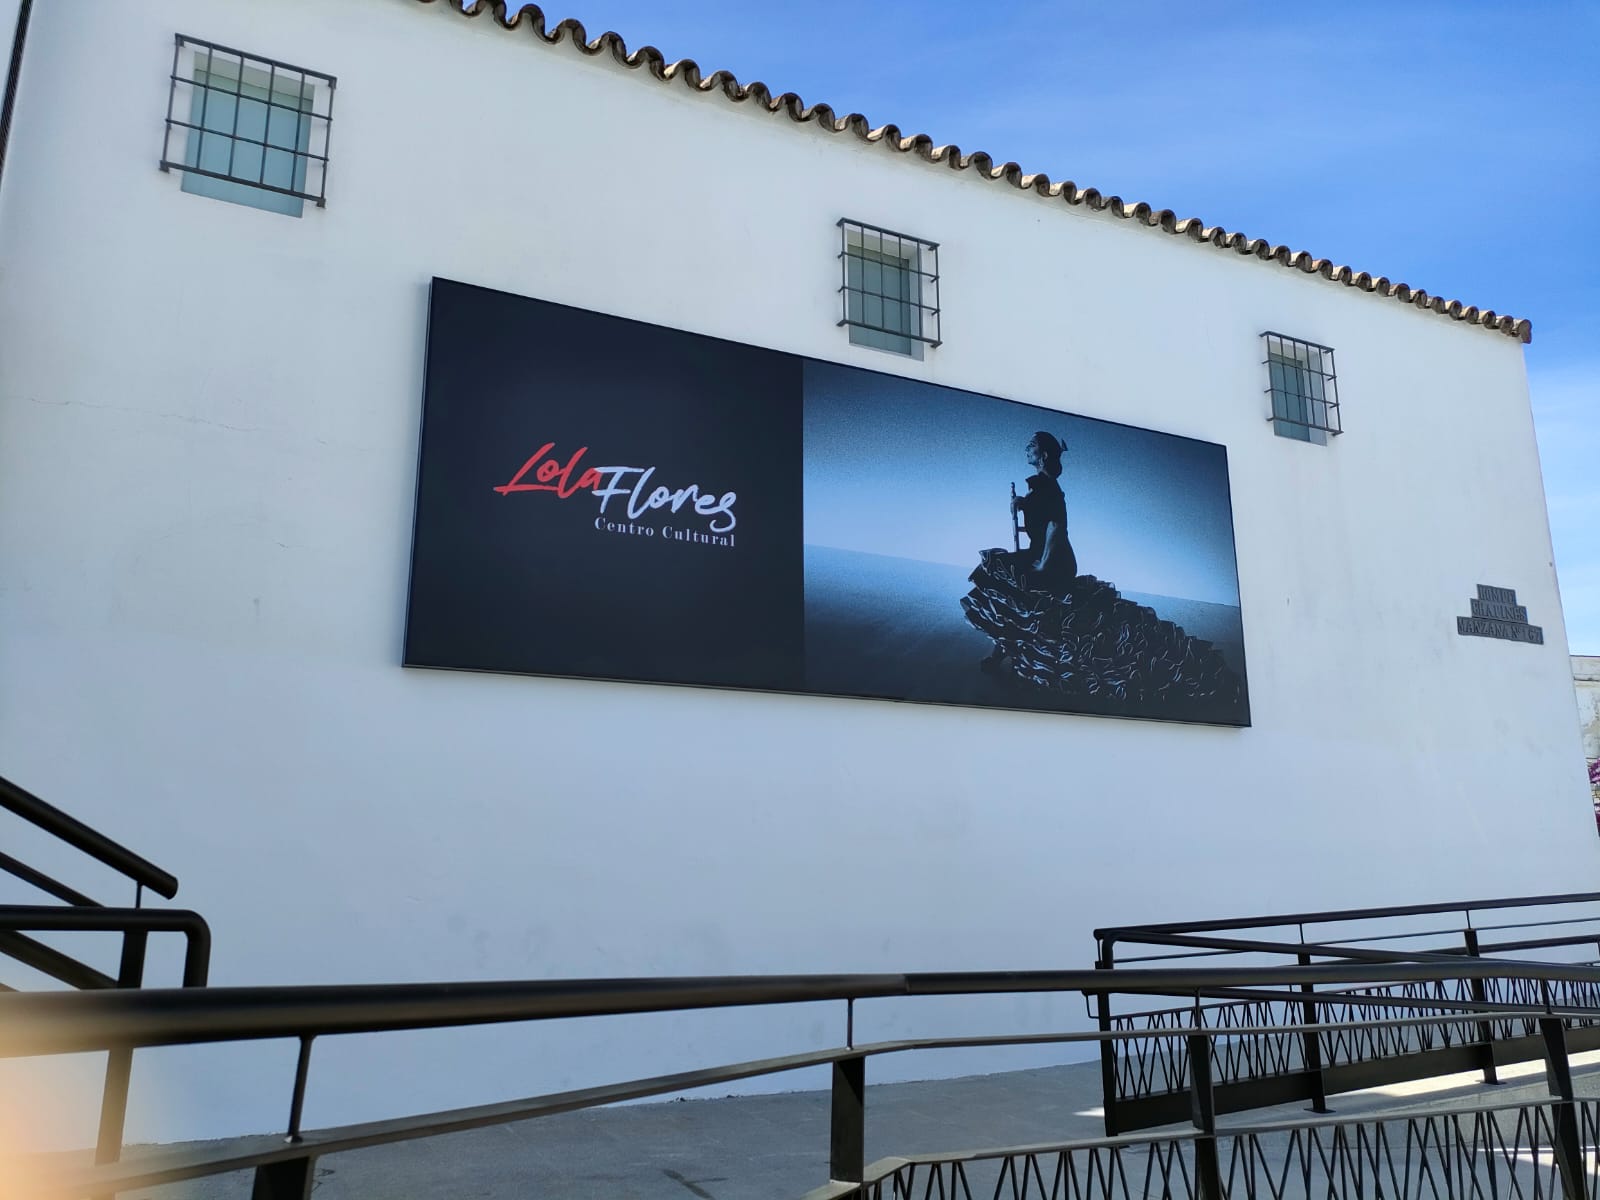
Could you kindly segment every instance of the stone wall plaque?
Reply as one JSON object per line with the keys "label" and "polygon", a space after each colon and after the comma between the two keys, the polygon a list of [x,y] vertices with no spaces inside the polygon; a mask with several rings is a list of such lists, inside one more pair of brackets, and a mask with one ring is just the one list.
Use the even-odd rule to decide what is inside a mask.
{"label": "stone wall plaque", "polygon": [[1515,590],[1479,584],[1477,588],[1477,596],[1470,601],[1471,616],[1457,616],[1457,635],[1493,638],[1542,645],[1544,641],[1542,628],[1528,623],[1527,609],[1517,603]]}

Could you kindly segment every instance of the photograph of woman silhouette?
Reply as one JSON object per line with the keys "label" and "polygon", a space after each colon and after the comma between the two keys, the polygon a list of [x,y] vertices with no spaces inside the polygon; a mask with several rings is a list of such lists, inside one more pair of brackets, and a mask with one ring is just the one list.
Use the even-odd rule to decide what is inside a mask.
{"label": "photograph of woman silhouette", "polygon": [[1014,519],[1020,517],[1029,541],[1028,548],[984,550],[970,580],[974,588],[960,603],[972,626],[993,639],[993,649],[979,664],[985,672],[1032,688],[1118,700],[1211,701],[1226,705],[1239,700],[1241,684],[1218,649],[1158,616],[1154,608],[1125,599],[1113,587],[1090,576],[1081,576],[1069,537],[1065,497],[1061,486],[1063,442],[1041,430],[1028,441],[1024,455],[1035,473],[1027,479],[1028,492],[1010,499]]}
{"label": "photograph of woman silhouette", "polygon": [[1011,503],[1013,515],[1023,517],[1022,526],[1029,538],[1029,546],[1024,564],[1038,583],[1049,590],[1064,590],[1077,576],[1076,559],[1069,538],[1064,494],[1058,482],[1063,470],[1062,457],[1066,447],[1050,433],[1041,431],[1034,434],[1025,448],[1027,463],[1036,472],[1027,479],[1028,493],[1018,498],[1014,493]]}
{"label": "photograph of woman silhouette", "polygon": [[[1226,454],[1220,446],[832,364],[807,362],[804,387],[805,465],[806,690],[953,703],[1249,724]],[[1011,547],[995,545],[1009,515]]]}
{"label": "photograph of woman silhouette", "polygon": [[[1029,440],[1024,450],[1028,466],[1036,472],[1026,479],[1027,492],[1019,497],[1013,487],[1010,505],[1014,520],[1020,519],[1019,529],[1028,537],[1027,549],[1016,548],[1006,561],[1033,590],[1059,597],[1064,596],[1077,579],[1077,560],[1070,541],[1064,492],[1058,482],[1063,470],[1062,455],[1066,449],[1061,440],[1046,431],[1038,431]],[[1004,661],[1005,653],[1001,642],[997,640],[993,652],[980,663],[985,670],[996,670]]]}

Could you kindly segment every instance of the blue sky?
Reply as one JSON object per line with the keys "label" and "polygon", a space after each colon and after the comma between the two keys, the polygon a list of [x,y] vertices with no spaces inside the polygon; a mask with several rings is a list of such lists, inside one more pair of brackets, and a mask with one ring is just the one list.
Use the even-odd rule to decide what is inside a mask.
{"label": "blue sky", "polygon": [[634,47],[645,45],[818,101],[1047,173],[1268,239],[1535,323],[1527,359],[1570,642],[1574,651],[1600,654],[1600,334],[1600,216],[1600,2],[1544,0],[1343,0],[1335,6],[1273,3],[1111,5],[1083,0],[966,5],[937,0],[811,0],[803,4],[752,4],[747,0],[573,0],[548,16],[580,18],[592,34],[614,28]]}

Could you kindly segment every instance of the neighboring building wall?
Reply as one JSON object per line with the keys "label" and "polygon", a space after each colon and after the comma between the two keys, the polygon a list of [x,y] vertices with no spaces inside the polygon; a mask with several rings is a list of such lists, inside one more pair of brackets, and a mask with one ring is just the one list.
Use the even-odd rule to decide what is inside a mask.
{"label": "neighboring building wall", "polygon": [[[36,11],[0,243],[0,770],[174,870],[216,931],[216,984],[1089,965],[1095,924],[1588,889],[1600,864],[1571,731],[1571,687],[1521,349],[1514,339],[1281,268],[1065,206],[703,94],[408,0],[147,0]],[[436,275],[1226,444],[1229,452],[1254,727],[1234,729],[792,696],[404,670],[400,666],[429,278]],[[307,1122],[376,1117],[834,1042],[844,1014],[833,1007],[318,1044]],[[295,220],[187,194],[156,166],[175,30],[338,75],[328,207]],[[837,321],[837,219],[845,215],[939,240],[946,343],[920,363],[849,345]],[[134,1137],[219,1134],[280,1124],[293,1052],[273,1047],[140,1058],[137,1086],[163,1086],[172,1111],[136,1105]],[[1346,433],[1324,448],[1271,436],[1259,333],[1270,327],[1336,347]],[[1013,998],[986,1005],[862,1005],[859,1037],[908,1035],[936,1015],[992,1031],[1084,1023],[1081,1002]],[[1477,584],[1512,586],[1546,636],[1543,647],[1456,635]],[[884,1061],[881,1074],[981,1070],[1040,1058],[988,1055]],[[196,1062],[215,1074],[175,1083]]]}
{"label": "neighboring building wall", "polygon": [[1572,666],[1576,689],[1583,746],[1596,813],[1597,826],[1600,826],[1600,656],[1572,656]]}
{"label": "neighboring building wall", "polygon": [[1572,667],[1577,693],[1585,757],[1590,760],[1600,759],[1600,656],[1572,656]]}

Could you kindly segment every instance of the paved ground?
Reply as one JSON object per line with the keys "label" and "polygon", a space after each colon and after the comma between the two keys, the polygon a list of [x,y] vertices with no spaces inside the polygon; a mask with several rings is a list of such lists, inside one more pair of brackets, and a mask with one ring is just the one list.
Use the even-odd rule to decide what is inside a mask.
{"label": "paved ground", "polygon": [[[325,1158],[318,1166],[316,1200],[456,1200],[534,1200],[547,1197],[647,1200],[795,1200],[827,1179],[828,1095],[824,1091],[769,1096],[669,1102],[582,1112]],[[1099,1065],[1079,1065],[942,1081],[868,1086],[868,1161],[891,1155],[1050,1142],[1101,1136]],[[1477,1104],[1514,1104],[1546,1098],[1542,1065],[1530,1064],[1507,1071],[1508,1081],[1489,1089],[1465,1075],[1334,1098],[1334,1111],[1339,1118]],[[247,1200],[251,1178],[238,1175],[139,1193],[150,1200]],[[1262,1124],[1310,1117],[1301,1108],[1289,1106],[1226,1118],[1223,1124]],[[1581,1095],[1600,1097],[1600,1054],[1575,1057]]]}

